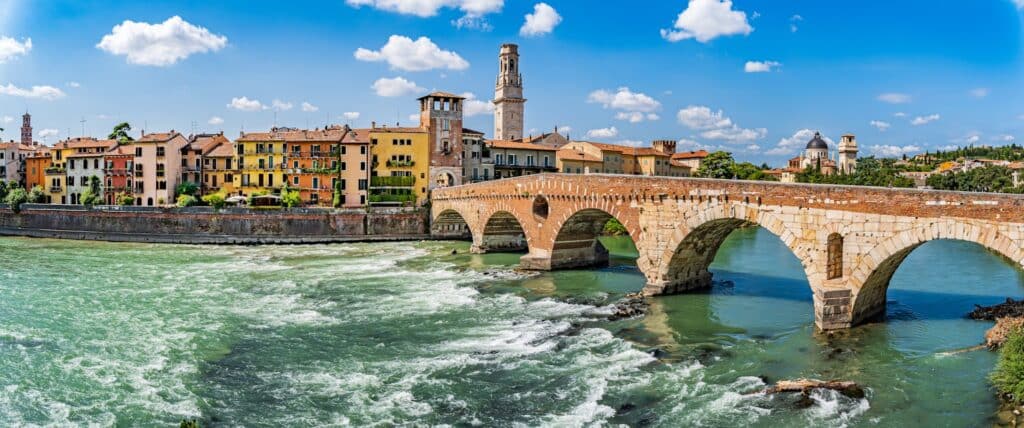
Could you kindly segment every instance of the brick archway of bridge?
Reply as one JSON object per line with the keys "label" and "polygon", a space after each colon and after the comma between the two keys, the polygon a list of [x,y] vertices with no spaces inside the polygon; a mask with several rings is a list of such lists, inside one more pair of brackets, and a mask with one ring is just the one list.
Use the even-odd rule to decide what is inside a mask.
{"label": "brick archway of bridge", "polygon": [[[886,291],[893,272],[914,248],[931,239],[956,239],[974,242],[1001,253],[1019,267],[1024,260],[1024,197],[1018,196],[855,187],[631,176],[542,174],[434,190],[431,200],[436,236],[452,236],[441,231],[469,230],[476,251],[528,250],[520,261],[523,268],[546,270],[597,265],[607,262],[607,254],[596,239],[606,220],[615,217],[626,227],[640,254],[636,264],[646,278],[644,294],[655,295],[682,292],[710,284],[709,266],[723,240],[733,229],[754,222],[779,237],[802,264],[814,296],[815,322],[822,330],[844,328],[865,322],[884,312]],[[452,226],[453,212],[467,224],[463,227]]]}

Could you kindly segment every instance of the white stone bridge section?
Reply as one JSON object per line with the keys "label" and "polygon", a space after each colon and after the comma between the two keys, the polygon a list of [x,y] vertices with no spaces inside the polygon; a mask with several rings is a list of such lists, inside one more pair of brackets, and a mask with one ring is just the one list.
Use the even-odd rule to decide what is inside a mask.
{"label": "white stone bridge section", "polygon": [[521,260],[523,268],[546,270],[600,265],[607,262],[607,253],[597,240],[606,221],[614,216],[627,228],[639,251],[638,267],[646,278],[645,294],[654,296],[710,286],[709,266],[722,242],[734,229],[753,222],[778,236],[800,261],[813,292],[817,326],[824,330],[846,328],[884,314],[887,288],[893,273],[910,252],[925,242],[942,238],[974,242],[1001,254],[1019,268],[1024,261],[1024,197],[1013,195],[928,191],[859,187],[631,176],[542,174],[435,190],[431,198],[434,236],[472,239],[474,251],[528,250]]}

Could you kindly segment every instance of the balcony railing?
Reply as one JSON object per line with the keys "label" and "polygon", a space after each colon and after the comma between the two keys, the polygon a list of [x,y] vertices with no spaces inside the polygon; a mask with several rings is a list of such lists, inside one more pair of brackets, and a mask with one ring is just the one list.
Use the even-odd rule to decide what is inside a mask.
{"label": "balcony railing", "polygon": [[371,177],[371,187],[413,187],[415,183],[415,177],[409,176],[378,176],[376,177]]}
{"label": "balcony railing", "polygon": [[130,175],[130,174],[132,170],[123,168],[116,168],[114,169],[106,169],[106,175]]}
{"label": "balcony railing", "polygon": [[60,167],[47,167],[45,171],[46,174],[61,174],[65,173],[65,169]]}
{"label": "balcony railing", "polygon": [[60,193],[62,188],[61,186],[50,186],[49,188],[49,192],[52,193]]}
{"label": "balcony railing", "polygon": [[369,195],[368,199],[370,203],[376,204],[385,203],[411,203],[416,201],[415,195],[409,194],[396,195],[388,194],[379,194],[375,195]]}
{"label": "balcony railing", "polygon": [[415,164],[415,162],[411,160],[388,160],[386,164],[389,168],[398,168],[413,167]]}

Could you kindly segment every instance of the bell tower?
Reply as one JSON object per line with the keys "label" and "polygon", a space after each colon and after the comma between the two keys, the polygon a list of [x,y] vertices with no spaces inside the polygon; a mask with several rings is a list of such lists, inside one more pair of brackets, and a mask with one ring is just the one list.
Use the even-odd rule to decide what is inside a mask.
{"label": "bell tower", "polygon": [[523,138],[525,100],[523,96],[522,76],[519,70],[519,61],[518,46],[514,44],[503,44],[499,56],[499,72],[497,77],[494,103],[495,107],[494,119],[495,123],[494,138],[498,140],[513,140]]}
{"label": "bell tower", "polygon": [[23,124],[21,128],[21,145],[32,145],[33,141],[32,136],[33,130],[31,124],[31,116],[27,111],[23,116]]}
{"label": "bell tower", "polygon": [[857,160],[858,149],[856,140],[854,135],[850,134],[842,135],[838,149],[839,153],[838,164],[838,170],[846,174],[850,174],[855,172]]}

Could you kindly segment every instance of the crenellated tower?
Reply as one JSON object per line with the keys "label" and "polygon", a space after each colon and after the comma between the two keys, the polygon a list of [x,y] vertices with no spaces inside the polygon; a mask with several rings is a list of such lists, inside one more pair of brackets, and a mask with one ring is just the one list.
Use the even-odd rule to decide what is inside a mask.
{"label": "crenellated tower", "polygon": [[32,145],[33,141],[32,135],[33,131],[31,123],[31,116],[27,111],[23,116],[23,124],[21,128],[21,144],[26,145]]}
{"label": "crenellated tower", "polygon": [[856,140],[854,135],[850,134],[842,135],[838,150],[839,154],[837,167],[840,172],[847,174],[855,172],[857,161],[858,149]]}

